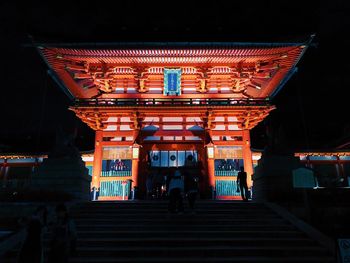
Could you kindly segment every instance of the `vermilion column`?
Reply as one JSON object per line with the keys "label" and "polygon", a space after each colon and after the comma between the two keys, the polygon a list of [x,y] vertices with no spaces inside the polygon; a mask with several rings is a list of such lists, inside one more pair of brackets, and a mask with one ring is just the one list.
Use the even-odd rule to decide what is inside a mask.
{"label": "vermilion column", "polygon": [[133,136],[134,142],[132,146],[132,186],[131,184],[133,191],[135,186],[138,186],[138,167],[140,155],[140,145],[136,144],[138,143],[136,142],[140,131],[139,129],[135,129],[133,133]]}
{"label": "vermilion column", "polygon": [[102,131],[96,131],[95,138],[95,149],[94,153],[93,170],[92,187],[94,187],[98,188],[100,179],[102,164],[102,137],[103,139]]}
{"label": "vermilion column", "polygon": [[213,191],[215,188],[215,175],[214,154],[214,145],[211,141],[210,143],[206,145],[207,162],[208,172],[208,176],[209,186],[212,187]]}
{"label": "vermilion column", "polygon": [[214,159],[212,158],[207,158],[208,174],[208,179],[210,188],[211,187],[215,188],[215,178],[214,163]]}
{"label": "vermilion column", "polygon": [[244,165],[244,169],[247,174],[247,180],[248,188],[252,186],[252,181],[251,177],[253,173],[253,167],[252,154],[250,146],[250,132],[248,129],[244,129],[246,130],[243,130],[243,155]]}
{"label": "vermilion column", "polygon": [[134,187],[138,185],[138,169],[139,159],[133,159],[132,162],[132,189],[134,189]]}

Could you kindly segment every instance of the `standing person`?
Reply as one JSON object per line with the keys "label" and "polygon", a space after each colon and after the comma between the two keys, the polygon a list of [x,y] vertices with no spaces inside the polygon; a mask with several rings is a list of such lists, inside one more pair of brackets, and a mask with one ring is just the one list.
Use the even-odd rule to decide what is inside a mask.
{"label": "standing person", "polygon": [[240,167],[240,172],[238,173],[237,180],[237,185],[239,185],[241,193],[242,198],[244,201],[248,201],[248,193],[247,178],[247,174],[244,170],[243,166]]}
{"label": "standing person", "polygon": [[51,263],[67,263],[70,254],[74,253],[76,248],[76,239],[77,239],[75,227],[74,222],[69,218],[67,209],[64,204],[61,204],[56,207],[56,221],[53,226],[51,244],[49,257],[48,262]]}
{"label": "standing person", "polygon": [[45,206],[39,206],[34,213],[28,223],[26,231],[26,236],[22,245],[18,259],[18,263],[32,262],[33,263],[44,263],[43,248],[43,233],[45,229],[47,217],[47,210]]}
{"label": "standing person", "polygon": [[195,213],[195,203],[199,190],[198,184],[199,180],[199,178],[197,175],[189,174],[187,174],[185,182],[186,182],[185,186],[190,209],[191,209],[192,213]]}
{"label": "standing person", "polygon": [[176,213],[174,212],[183,213],[184,208],[183,207],[183,197],[182,197],[184,190],[184,183],[181,177],[181,174],[179,170],[176,170],[172,179],[170,180],[169,185],[169,206],[168,208],[170,213]]}
{"label": "standing person", "polygon": [[161,198],[162,194],[162,187],[164,183],[164,177],[161,172],[162,171],[158,170],[157,171],[153,178],[153,186],[155,189],[155,194],[157,199]]}
{"label": "standing person", "polygon": [[146,180],[146,191],[147,191],[146,195],[146,199],[152,199],[153,185],[153,174],[151,173],[149,173]]}
{"label": "standing person", "polygon": [[96,186],[92,187],[90,194],[90,197],[91,201],[95,201],[96,199],[96,187],[94,187]]}

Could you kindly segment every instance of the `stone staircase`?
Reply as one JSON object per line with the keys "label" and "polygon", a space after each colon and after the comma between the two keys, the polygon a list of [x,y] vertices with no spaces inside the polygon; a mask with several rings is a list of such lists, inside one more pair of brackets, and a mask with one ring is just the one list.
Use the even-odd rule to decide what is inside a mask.
{"label": "stone staircase", "polygon": [[[78,242],[77,255],[69,260],[74,263],[91,262],[114,262],[118,263],[135,262],[166,262],[179,263],[210,262],[214,263],[229,262],[300,262],[336,262],[328,251],[264,205],[256,203],[237,202],[203,201],[197,203],[196,215],[189,212],[182,214],[167,214],[167,202],[142,201],[138,202],[94,202],[79,204],[72,213],[78,230]],[[7,255],[8,259],[0,262],[13,262],[16,250]]]}

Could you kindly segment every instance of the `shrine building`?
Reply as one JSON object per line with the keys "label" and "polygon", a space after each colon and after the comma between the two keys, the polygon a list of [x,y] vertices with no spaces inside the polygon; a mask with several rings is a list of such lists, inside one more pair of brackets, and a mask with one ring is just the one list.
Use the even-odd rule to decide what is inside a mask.
{"label": "shrine building", "polygon": [[84,122],[95,131],[95,146],[93,157],[92,187],[99,189],[99,200],[122,200],[136,187],[141,192],[145,192],[147,176],[151,173],[160,173],[164,176],[169,176],[178,168],[184,176],[193,172],[200,176],[200,189],[202,193],[215,191],[217,199],[234,199],[238,197],[236,179],[239,169],[243,166],[248,175],[248,186],[252,187],[251,176],[254,162],[250,144],[250,130],[266,118],[275,107],[270,102],[296,70],[296,65],[311,41],[299,43],[152,43],[136,43],[92,44],[77,45],[71,44],[38,44],[38,50],[48,65],[50,74],[69,97],[74,100],[74,104],[69,108]]}

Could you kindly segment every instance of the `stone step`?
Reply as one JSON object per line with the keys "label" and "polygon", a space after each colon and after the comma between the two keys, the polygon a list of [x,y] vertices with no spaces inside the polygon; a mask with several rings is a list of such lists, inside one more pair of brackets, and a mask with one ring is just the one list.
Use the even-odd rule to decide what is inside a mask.
{"label": "stone step", "polygon": [[119,225],[91,225],[87,224],[83,225],[81,224],[76,227],[78,232],[83,231],[92,230],[115,231],[124,229],[136,231],[143,230],[153,231],[162,230],[173,231],[184,230],[189,231],[193,230],[197,231],[202,230],[215,230],[219,231],[234,230],[287,230],[293,230],[297,229],[294,226],[285,224],[278,225],[276,224],[272,225],[260,224],[234,224],[228,225],[206,224],[195,224],[191,225],[175,224],[160,225],[154,224],[150,225],[146,224],[134,225],[136,224],[131,224],[130,225],[128,221],[127,224]]}
{"label": "stone step", "polygon": [[232,257],[215,257],[207,258],[199,257],[191,258],[187,257],[181,258],[182,257],[173,258],[163,257],[155,258],[151,257],[147,258],[141,257],[132,259],[128,258],[120,258],[122,257],[114,258],[106,258],[100,257],[97,262],[96,259],[88,259],[84,258],[80,259],[78,258],[74,258],[69,261],[72,263],[80,263],[84,262],[88,263],[92,262],[107,263],[156,263],[163,263],[167,262],[172,263],[229,263],[273,263],[334,263],[333,259],[328,257],[324,257],[320,258],[315,256],[308,256],[288,258],[282,257],[271,258],[269,257],[256,257],[252,256],[248,257],[239,257],[236,256]]}
{"label": "stone step", "polygon": [[[254,256],[275,258],[276,257],[284,257],[288,258],[318,255],[318,257],[328,257],[328,252],[316,246],[290,246],[286,247],[276,246],[245,246],[221,245],[214,244],[216,245],[200,246],[176,247],[150,247],[146,246],[120,247],[87,247],[78,246],[75,256],[71,259],[78,258],[95,258],[98,263],[100,258],[107,257],[115,258],[126,257],[130,259],[137,258],[141,256],[146,257],[154,257],[152,258],[167,257],[173,258],[180,257],[218,257],[218,256],[222,257],[235,255],[235,257],[239,257]],[[13,251],[7,256],[10,258],[16,257],[18,250],[17,251]],[[45,256],[49,254],[49,249],[45,247],[44,252]]]}
{"label": "stone step", "polygon": [[235,238],[231,237],[223,238],[201,238],[183,237],[179,238],[173,237],[162,237],[158,238],[154,237],[146,238],[136,237],[138,238],[118,237],[114,237],[112,238],[79,238],[77,245],[85,247],[96,246],[108,248],[121,247],[131,247],[135,246],[154,247],[152,246],[161,247],[195,247],[207,245],[209,246],[216,245],[227,245],[239,247],[240,246],[246,246],[250,245],[255,246],[259,245],[263,247],[275,245],[286,246],[310,246],[318,244],[314,241],[307,238],[268,238],[270,237],[262,238]]}
{"label": "stone step", "polygon": [[205,218],[200,219],[182,218],[177,219],[157,218],[152,219],[152,218],[143,219],[139,217],[137,218],[132,218],[128,219],[122,218],[123,219],[104,218],[106,219],[83,218],[75,219],[76,225],[85,225],[89,224],[98,225],[120,225],[120,226],[133,224],[136,225],[160,225],[158,224],[167,225],[190,225],[188,226],[197,225],[226,225],[226,226],[242,224],[245,225],[256,225],[263,224],[271,226],[276,225],[285,224],[289,225],[288,222],[283,222],[275,220],[272,222],[268,220],[251,220],[243,222],[244,219],[226,218],[213,219]]}
{"label": "stone step", "polygon": [[[142,201],[125,201],[117,202],[119,201],[111,202],[105,201],[93,202],[79,203],[74,207],[84,207],[82,208],[89,207],[130,207],[128,208],[137,207],[154,207],[167,206],[170,200],[150,201]],[[252,202],[253,201],[248,202],[238,201],[240,200],[229,202],[231,201],[217,202],[206,202],[202,200],[198,200],[194,203],[199,207],[236,207],[251,208],[249,207],[265,208],[264,204],[260,203]],[[184,203],[188,204],[187,199],[183,199]]]}
{"label": "stone step", "polygon": [[[186,237],[207,238],[211,238],[234,237],[238,238],[250,237],[248,238],[257,237],[283,237],[287,238],[294,237],[305,237],[305,235],[299,231],[287,230],[282,231],[268,230],[263,230],[255,231],[257,230],[235,231],[231,231],[226,231],[177,231],[171,232],[172,237]],[[136,237],[134,238],[140,237],[144,238],[147,237],[151,238],[158,237],[165,237],[169,236],[170,232],[162,230],[156,231],[139,230],[133,231],[129,230],[111,231],[92,231],[82,231],[78,232],[79,238],[94,238],[99,237],[108,238],[121,236],[127,238]]]}
{"label": "stone step", "polygon": [[216,218],[204,217],[193,215],[189,216],[185,215],[170,215],[166,217],[145,218],[141,217],[134,217],[127,220],[121,219],[123,220],[108,218],[92,217],[88,217],[74,218],[76,223],[81,225],[94,223],[92,225],[106,225],[108,222],[110,225],[123,224],[157,224],[155,225],[164,224],[189,224],[193,225],[214,224],[250,224],[248,225],[257,224],[267,224],[272,225],[286,223],[284,224],[289,224],[288,222],[280,218],[236,218],[238,217],[229,218],[225,217],[221,218]]}
{"label": "stone step", "polygon": [[[104,201],[80,203],[74,206],[77,207],[154,207],[167,206],[170,200],[162,200],[160,201],[149,201],[151,202],[143,201],[135,202],[131,201],[111,202]],[[225,201],[220,203],[212,202],[206,202],[202,200],[198,201],[195,202],[196,206],[209,207],[236,207],[251,208],[249,207],[265,208],[264,204],[250,201],[251,202],[244,202],[239,200],[230,202],[231,201]],[[187,198],[182,201],[187,204],[188,202]]]}
{"label": "stone step", "polygon": [[[72,214],[102,214],[106,213],[111,214],[135,214],[133,213],[142,214],[154,214],[152,213],[160,214],[167,213],[168,211],[167,207],[163,208],[155,209],[136,209],[138,208],[132,209],[111,208],[109,209],[92,209],[88,210],[76,211]],[[209,209],[201,208],[203,209],[196,208],[195,210],[197,214],[237,214],[241,213],[248,214],[271,214],[271,211],[270,211],[266,209],[250,210],[236,209]],[[186,210],[192,211],[189,208],[185,207],[185,211]]]}
{"label": "stone step", "polygon": [[[107,209],[123,209],[127,210],[136,209],[140,209],[144,210],[149,209],[167,209],[168,207],[168,203],[155,204],[143,205],[145,204],[139,205],[140,204],[135,205],[131,204],[132,205],[120,204],[110,204],[106,205],[100,204],[96,204],[92,203],[91,205],[81,205],[73,207],[74,210],[85,210],[86,208],[93,209],[102,209],[100,210]],[[267,208],[262,205],[230,205],[224,204],[226,205],[204,204],[198,204],[198,203],[194,205],[196,208],[201,209],[215,210],[222,209],[240,209],[246,211],[253,210],[251,211],[258,210],[268,210],[268,208]],[[185,207],[189,207],[187,202],[185,201],[184,200],[184,205]]]}
{"label": "stone step", "polygon": [[80,214],[73,217],[73,218],[78,219],[84,218],[99,219],[131,219],[135,218],[148,219],[157,219],[155,218],[164,219],[171,219],[173,218],[177,220],[186,219],[205,219],[203,218],[210,219],[214,219],[218,220],[223,219],[281,219],[278,215],[264,214],[259,214],[257,215],[253,214],[251,215],[242,213],[238,214],[196,214],[187,213],[179,214],[170,214],[166,213],[152,214],[122,214],[114,213],[108,214],[104,213],[99,215],[97,214]]}
{"label": "stone step", "polygon": [[106,247],[78,247],[76,256],[83,257],[94,257],[96,258],[109,256],[110,257],[127,257],[132,258],[140,256],[149,257],[162,257],[166,256],[171,257],[182,257],[187,256],[191,257],[195,255],[198,257],[216,257],[217,255],[224,256],[229,256],[233,255],[238,256],[247,256],[247,255],[276,257],[285,256],[285,257],[312,256],[316,255],[319,256],[327,256],[328,252],[320,247],[312,246],[289,246],[285,247],[279,246],[242,246],[218,245],[210,245],[212,246],[192,247],[146,247],[142,246],[124,247],[104,248]]}
{"label": "stone step", "polygon": [[[199,201],[196,208],[196,214],[191,214],[186,203],[184,214],[167,214],[168,201],[127,201],[121,202],[107,201],[84,203],[76,206],[71,213],[75,221],[78,236],[77,253],[70,261],[75,263],[90,262],[142,263],[153,262],[190,263],[209,262],[213,263],[236,262],[250,263],[257,262],[322,263],[334,262],[328,251],[320,246],[291,224],[262,204],[241,202]],[[14,262],[18,251],[14,250],[8,254],[9,260],[0,260],[0,262]],[[47,255],[50,235],[49,233],[45,235],[45,255]]]}
{"label": "stone step", "polygon": [[257,217],[253,217],[248,215],[243,214],[235,215],[208,215],[176,214],[158,214],[160,215],[144,214],[139,215],[131,214],[121,214],[111,215],[105,214],[98,216],[91,214],[80,215],[73,217],[77,220],[92,220],[105,221],[128,220],[132,219],[137,220],[145,220],[149,219],[156,220],[170,220],[168,219],[175,220],[195,220],[193,219],[202,220],[209,220],[224,221],[240,219],[247,219],[247,220],[256,218],[261,220],[262,219],[280,219],[280,217],[276,215],[272,215],[268,214],[264,215],[258,215]]}
{"label": "stone step", "polygon": [[[80,258],[74,257],[69,260],[70,263],[112,263],[169,263],[235,263],[300,263],[334,263],[334,259],[330,257],[325,256],[321,257],[314,256],[292,257],[287,258],[283,256],[271,258],[271,257],[243,256],[245,257],[240,256],[210,257],[178,257],[174,258],[164,257],[156,257],[158,258],[150,257],[146,258],[141,256],[141,257],[130,258],[128,257],[100,257],[97,259],[93,257],[89,258]],[[9,259],[4,259],[0,262],[5,263],[15,263],[17,262],[15,258]]]}

